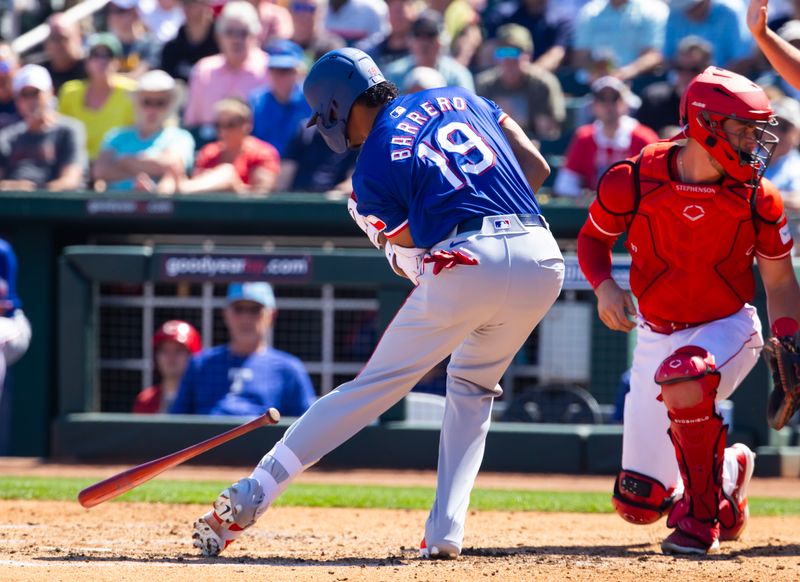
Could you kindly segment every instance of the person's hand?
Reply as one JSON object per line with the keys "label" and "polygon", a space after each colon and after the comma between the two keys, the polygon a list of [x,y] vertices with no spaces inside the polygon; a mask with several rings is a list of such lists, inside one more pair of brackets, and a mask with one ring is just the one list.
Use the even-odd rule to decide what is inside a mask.
{"label": "person's hand", "polygon": [[767,26],[768,0],[750,0],[747,13],[747,25],[753,35],[756,37],[762,36],[766,32]]}
{"label": "person's hand", "polygon": [[153,193],[156,189],[156,185],[152,179],[148,174],[144,173],[140,173],[135,176],[134,183],[134,190],[141,192]]}
{"label": "person's hand", "polygon": [[600,284],[595,291],[598,303],[598,313],[600,318],[609,329],[617,331],[628,332],[637,325],[631,318],[635,316],[636,310],[631,294],[623,289],[612,279],[607,279]]}
{"label": "person's hand", "polygon": [[0,190],[5,191],[33,191],[37,189],[36,185],[33,181],[25,179],[20,179],[18,180],[0,180]]}

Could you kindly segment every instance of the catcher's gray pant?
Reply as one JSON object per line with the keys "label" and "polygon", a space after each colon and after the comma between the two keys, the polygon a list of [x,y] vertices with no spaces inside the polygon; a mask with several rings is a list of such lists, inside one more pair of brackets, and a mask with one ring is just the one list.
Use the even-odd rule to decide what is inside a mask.
{"label": "catcher's gray pant", "polygon": [[448,370],[446,404],[440,440],[436,498],[424,531],[429,546],[443,542],[461,549],[465,517],[473,484],[481,463],[490,422],[493,399],[503,393],[497,384],[513,357],[559,295],[564,275],[563,259],[554,238],[546,227],[524,227],[510,214],[510,225],[487,216],[480,231],[465,233],[439,243],[433,250],[457,248],[478,259],[478,266],[460,265],[434,276],[429,267],[388,328],[359,376],[316,401],[287,431],[282,441],[306,468],[361,430],[406,395],[425,373],[452,352]]}

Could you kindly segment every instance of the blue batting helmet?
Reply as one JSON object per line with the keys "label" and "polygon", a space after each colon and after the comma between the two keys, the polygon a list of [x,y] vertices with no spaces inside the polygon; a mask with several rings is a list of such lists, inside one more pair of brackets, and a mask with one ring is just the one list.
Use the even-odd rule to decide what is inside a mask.
{"label": "blue batting helmet", "polygon": [[312,110],[312,116],[308,123],[308,127],[315,125],[329,147],[336,153],[343,153],[348,150],[347,123],[351,108],[360,95],[372,87],[386,80],[372,58],[362,51],[352,48],[343,48],[328,52],[314,64],[308,74],[303,87],[304,95]]}

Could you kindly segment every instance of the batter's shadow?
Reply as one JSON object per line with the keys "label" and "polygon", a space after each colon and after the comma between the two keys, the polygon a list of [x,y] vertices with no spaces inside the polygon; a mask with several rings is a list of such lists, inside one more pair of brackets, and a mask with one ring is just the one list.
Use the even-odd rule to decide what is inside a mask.
{"label": "batter's shadow", "polygon": [[651,554],[652,543],[641,543],[637,544],[574,546],[545,545],[535,546],[499,547],[496,548],[488,547],[473,548],[469,547],[463,549],[461,555],[467,557],[506,558],[516,556],[534,556],[543,557],[550,556],[583,557],[595,556],[600,557],[619,557],[632,558]]}
{"label": "batter's shadow", "polygon": [[123,555],[107,555],[77,554],[76,553],[53,556],[38,556],[35,560],[45,562],[91,562],[95,563],[112,562],[122,562],[128,564],[145,564],[210,565],[252,565],[294,567],[332,566],[351,567],[394,567],[406,565],[409,560],[403,556],[389,556],[384,558],[343,557],[327,559],[315,559],[293,558],[276,556],[272,557],[232,556],[204,557],[193,554],[170,556],[163,556],[130,557]]}

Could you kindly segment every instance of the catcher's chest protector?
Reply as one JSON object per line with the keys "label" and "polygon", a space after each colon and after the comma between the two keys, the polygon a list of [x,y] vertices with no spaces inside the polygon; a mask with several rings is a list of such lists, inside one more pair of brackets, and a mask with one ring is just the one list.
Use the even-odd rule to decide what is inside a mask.
{"label": "catcher's chest protector", "polygon": [[756,237],[749,190],[737,182],[727,179],[720,184],[685,184],[671,180],[669,171],[672,143],[646,147],[638,161],[640,194],[638,208],[630,223],[625,244],[632,257],[630,281],[633,292],[642,303],[643,311],[673,322],[702,322],[720,318],[735,312],[746,302],[752,299],[755,290],[752,268]]}

